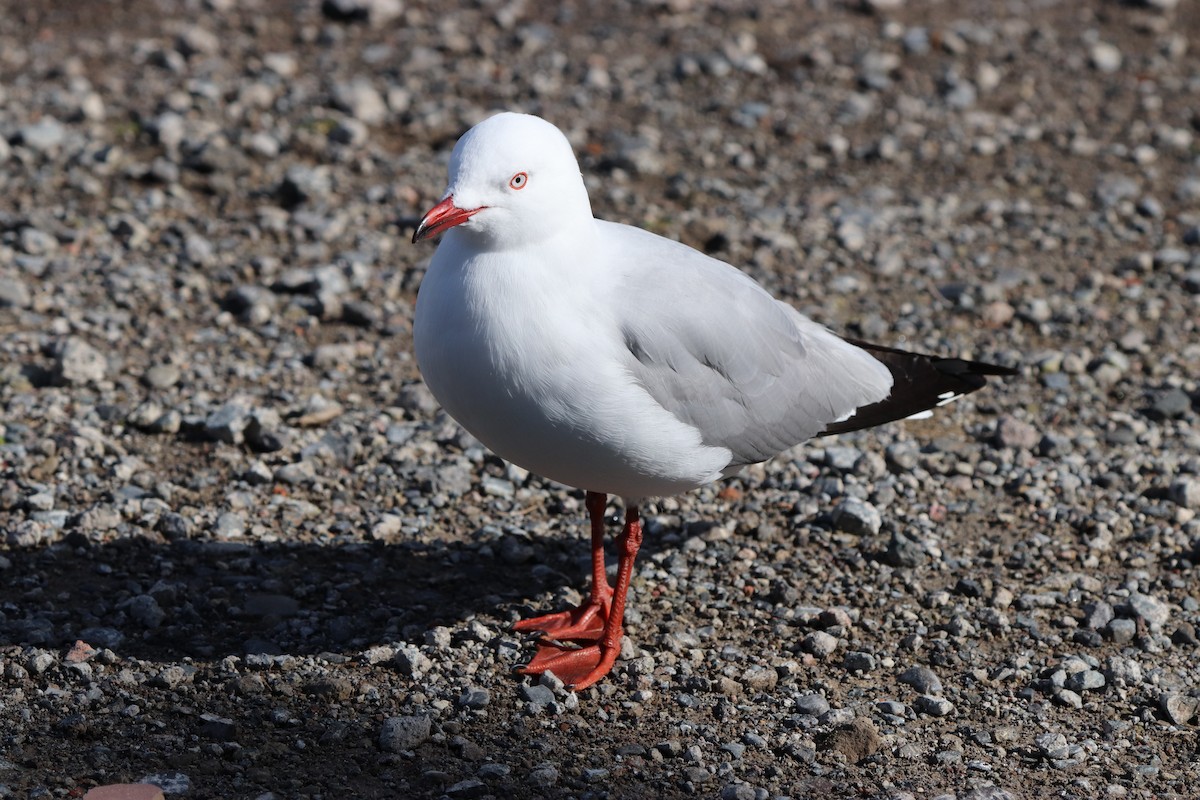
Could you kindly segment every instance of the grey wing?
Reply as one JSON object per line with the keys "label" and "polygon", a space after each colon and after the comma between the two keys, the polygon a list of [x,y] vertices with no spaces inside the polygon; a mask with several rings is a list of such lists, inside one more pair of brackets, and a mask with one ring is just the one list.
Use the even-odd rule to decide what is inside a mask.
{"label": "grey wing", "polygon": [[771,296],[740,270],[670,241],[648,234],[636,249],[638,257],[654,256],[655,264],[629,270],[624,288],[629,299],[619,323],[627,353],[627,369],[655,400],[677,418],[698,428],[706,445],[727,447],[733,454],[731,467],[762,461],[821,432],[830,423],[888,395],[893,381],[887,368],[863,350],[848,343]]}

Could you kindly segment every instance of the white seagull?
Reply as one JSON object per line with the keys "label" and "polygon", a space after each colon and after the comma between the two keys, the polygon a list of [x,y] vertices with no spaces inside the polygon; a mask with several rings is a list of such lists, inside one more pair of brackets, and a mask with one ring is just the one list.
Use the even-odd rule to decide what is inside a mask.
{"label": "white seagull", "polygon": [[[465,132],[452,151],[445,197],[421,219],[412,241],[444,233],[418,293],[414,331],[415,351],[424,380],[447,412],[496,454],[542,476],[585,490],[591,525],[593,580],[589,599],[576,609],[520,621],[515,629],[540,634],[538,653],[522,671],[530,675],[550,671],[579,690],[607,675],[619,653],[626,593],[642,536],[638,507],[644,499],[686,492],[773,456],[814,436],[855,430],[918,414],[986,385],[986,375],[1013,375],[1013,370],[988,364],[914,354],[839,337],[772,296],[742,271],[677,242],[637,228],[594,218],[576,158],[566,137],[552,124],[535,116],[501,112]],[[626,507],[615,588],[608,584],[604,562],[604,515],[609,494],[622,497]]]}

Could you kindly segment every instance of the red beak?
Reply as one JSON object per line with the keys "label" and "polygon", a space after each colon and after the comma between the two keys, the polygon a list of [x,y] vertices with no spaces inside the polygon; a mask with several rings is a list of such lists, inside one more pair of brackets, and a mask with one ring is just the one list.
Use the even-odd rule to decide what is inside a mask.
{"label": "red beak", "polygon": [[434,236],[465,221],[486,207],[481,207],[468,210],[455,207],[453,196],[448,196],[427,212],[420,221],[411,240],[415,243],[423,239]]}

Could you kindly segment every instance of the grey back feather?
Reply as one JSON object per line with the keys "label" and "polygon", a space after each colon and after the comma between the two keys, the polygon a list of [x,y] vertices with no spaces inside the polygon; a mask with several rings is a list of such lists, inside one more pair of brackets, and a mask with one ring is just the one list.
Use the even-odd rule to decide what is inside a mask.
{"label": "grey back feather", "polygon": [[886,398],[892,381],[888,369],[861,349],[846,342],[774,298],[741,271],[677,243],[626,226],[617,239],[637,246],[628,251],[654,263],[630,265],[621,252],[616,262],[628,267],[620,290],[629,298],[618,321],[627,354],[626,369],[673,416],[699,429],[705,444],[724,447],[733,452],[731,467],[762,461],[821,432],[825,426],[862,405]]}

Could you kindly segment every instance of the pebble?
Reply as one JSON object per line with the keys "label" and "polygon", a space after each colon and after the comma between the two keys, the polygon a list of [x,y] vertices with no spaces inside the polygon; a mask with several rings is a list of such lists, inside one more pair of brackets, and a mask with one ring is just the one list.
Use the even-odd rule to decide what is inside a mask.
{"label": "pebble", "polygon": [[838,642],[837,638],[823,631],[816,631],[807,635],[802,642],[802,647],[804,651],[821,658],[829,657],[837,648]]}
{"label": "pebble", "polygon": [[1173,692],[1166,692],[1160,695],[1159,704],[1161,709],[1168,720],[1177,725],[1185,725],[1189,723],[1196,717],[1198,706],[1200,706],[1200,699],[1192,696]]}
{"label": "pebble", "polygon": [[59,121],[52,116],[46,115],[36,122],[22,126],[16,132],[15,143],[23,146],[35,152],[45,154],[58,150],[66,138],[66,129]]}
{"label": "pebble", "polygon": [[940,695],[943,690],[943,684],[936,674],[930,668],[918,665],[908,668],[897,678],[900,682],[912,686],[919,694],[932,695]]}
{"label": "pebble", "polygon": [[1181,477],[1171,483],[1168,491],[1168,495],[1171,501],[1180,507],[1193,510],[1200,510],[1200,478],[1194,477]]}
{"label": "pebble", "polygon": [[944,698],[938,697],[931,695],[925,694],[917,697],[913,705],[918,712],[926,714],[933,717],[941,717],[946,716],[954,711],[954,704]]}
{"label": "pebble", "polygon": [[1142,619],[1152,626],[1162,626],[1168,622],[1170,615],[1169,607],[1164,603],[1155,597],[1135,592],[1131,594],[1127,602],[1126,609],[1130,616]]}
{"label": "pebble", "polygon": [[1090,49],[1089,56],[1093,67],[1104,73],[1113,73],[1121,68],[1123,61],[1122,53],[1115,45],[1104,42],[1096,42]]}
{"label": "pebble", "polygon": [[845,497],[833,511],[832,519],[835,529],[855,535],[864,536],[874,535],[878,533],[882,525],[882,516],[876,508],[867,502],[851,497]]}
{"label": "pebble", "polygon": [[70,385],[94,384],[102,382],[107,376],[108,366],[105,357],[94,347],[83,339],[76,337],[69,337],[58,347],[54,367],[54,374],[59,382]]}
{"label": "pebble", "polygon": [[415,749],[429,740],[432,732],[432,722],[430,717],[425,715],[392,716],[388,718],[382,724],[379,736],[379,745],[383,751],[397,753]]}
{"label": "pebble", "polygon": [[819,717],[825,714],[830,710],[830,706],[828,702],[823,696],[816,694],[806,694],[798,696],[795,700],[795,708],[800,713],[810,715],[815,717]]}

